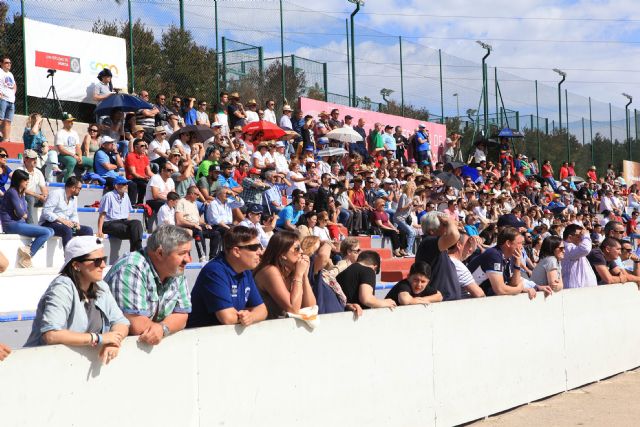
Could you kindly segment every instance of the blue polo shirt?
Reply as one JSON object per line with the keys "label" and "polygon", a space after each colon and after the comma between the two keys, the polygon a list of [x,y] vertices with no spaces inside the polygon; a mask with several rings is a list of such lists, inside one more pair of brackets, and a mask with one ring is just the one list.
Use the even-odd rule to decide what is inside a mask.
{"label": "blue polo shirt", "polygon": [[251,270],[247,270],[241,273],[236,273],[226,260],[223,253],[203,267],[197,278],[191,294],[192,310],[188,318],[187,327],[199,327],[220,325],[216,312],[230,308],[234,308],[239,311],[248,308],[259,306],[263,301],[256,286]]}
{"label": "blue polo shirt", "polygon": [[298,211],[294,211],[293,202],[283,208],[278,215],[279,217],[276,223],[276,227],[284,228],[286,220],[289,220],[291,224],[295,226],[302,215],[303,211],[302,210]]}
{"label": "blue polo shirt", "polygon": [[428,151],[430,150],[430,146],[429,142],[425,142],[421,144],[418,142],[418,138],[429,141],[425,131],[417,131],[415,135],[416,138],[417,150],[421,152],[424,151]]}
{"label": "blue polo shirt", "polygon": [[238,182],[232,177],[226,178],[221,174],[220,174],[217,181],[221,186],[231,188],[235,188],[239,186]]}

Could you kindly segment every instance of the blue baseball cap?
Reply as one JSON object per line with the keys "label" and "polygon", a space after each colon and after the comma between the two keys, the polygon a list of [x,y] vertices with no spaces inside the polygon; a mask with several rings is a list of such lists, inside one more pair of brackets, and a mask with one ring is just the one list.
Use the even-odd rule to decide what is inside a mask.
{"label": "blue baseball cap", "polygon": [[116,177],[113,182],[115,186],[116,185],[127,185],[131,182],[124,177],[120,176]]}

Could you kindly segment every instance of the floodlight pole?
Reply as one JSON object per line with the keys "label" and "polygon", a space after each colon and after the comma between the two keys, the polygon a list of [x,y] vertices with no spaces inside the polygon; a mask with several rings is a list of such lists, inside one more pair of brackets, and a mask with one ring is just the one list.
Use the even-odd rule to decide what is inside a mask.
{"label": "floodlight pole", "polygon": [[[280,25],[281,57],[281,84],[282,104],[283,106],[287,103],[286,98],[286,86],[285,73],[284,50],[284,34],[283,13],[283,9],[282,0],[279,1],[280,19]],[[294,73],[295,76],[295,70]]]}
{"label": "floodlight pole", "polygon": [[631,104],[633,99],[631,95],[624,93],[622,93],[623,96],[628,99],[628,103],[625,106],[625,116],[626,132],[626,136],[628,144],[628,160],[632,160],[632,154],[631,137],[630,133],[629,112],[628,108]]}
{"label": "floodlight pole", "polygon": [[352,3],[355,3],[356,7],[354,11],[350,14],[351,48],[351,62],[352,84],[351,83],[352,91],[352,106],[357,108],[356,82],[355,57],[355,42],[354,23],[354,19],[355,15],[359,12],[361,5],[364,5],[364,0],[348,0]]}
{"label": "floodlight pole", "polygon": [[488,103],[488,75],[486,65],[486,60],[491,53],[492,47],[489,45],[481,41],[477,41],[478,44],[487,51],[485,55],[482,59],[482,65],[483,87],[483,93],[484,115],[484,128],[485,132],[488,132],[488,116],[489,112]]}
{"label": "floodlight pole", "polygon": [[566,80],[566,73],[558,69],[553,69],[553,71],[559,74],[562,78],[558,84],[558,89],[559,111],[559,125],[558,127],[559,133],[562,129],[562,96],[561,87],[562,83]]}
{"label": "floodlight pole", "polygon": [[459,102],[459,94],[457,93],[455,93],[451,96],[454,96],[456,99],[456,106],[457,116],[458,120],[460,119]]}

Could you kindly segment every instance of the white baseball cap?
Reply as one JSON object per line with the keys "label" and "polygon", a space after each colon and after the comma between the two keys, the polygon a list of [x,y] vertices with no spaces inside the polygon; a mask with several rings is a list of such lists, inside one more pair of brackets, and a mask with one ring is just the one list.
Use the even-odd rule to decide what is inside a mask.
{"label": "white baseball cap", "polygon": [[64,264],[61,270],[62,272],[67,265],[73,259],[87,255],[96,250],[101,249],[104,247],[101,240],[93,236],[78,236],[71,239],[66,246],[64,253]]}

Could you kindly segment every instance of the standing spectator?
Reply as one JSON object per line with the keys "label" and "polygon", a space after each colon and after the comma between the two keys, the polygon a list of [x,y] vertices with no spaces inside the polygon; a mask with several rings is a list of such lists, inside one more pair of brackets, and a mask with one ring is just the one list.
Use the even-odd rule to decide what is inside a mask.
{"label": "standing spectator", "polygon": [[264,111],[264,120],[274,124],[277,124],[277,120],[275,110],[275,101],[271,99],[270,99],[266,101],[265,105],[266,107]]}
{"label": "standing spectator", "polygon": [[11,125],[15,110],[15,100],[17,89],[17,85],[14,77],[10,70],[12,65],[11,59],[4,54],[1,58],[0,73],[0,121],[2,121],[2,138],[0,142],[5,142],[10,141],[11,135]]}
{"label": "standing spectator", "polygon": [[63,190],[52,191],[48,196],[44,205],[40,218],[40,225],[47,227],[53,230],[55,235],[61,237],[63,247],[66,247],[69,241],[75,236],[86,236],[93,235],[93,231],[91,227],[80,224],[77,209],[77,199],[82,187],[82,183],[77,177],[72,176],[65,182],[65,186]]}
{"label": "standing spectator", "polygon": [[291,130],[293,129],[293,125],[291,119],[293,110],[292,109],[289,105],[284,105],[283,108],[283,114],[280,119],[278,123],[280,127],[286,130]]}
{"label": "standing spectator", "polygon": [[25,165],[19,168],[25,171],[29,174],[29,180],[27,188],[25,192],[25,198],[27,202],[28,212],[27,223],[32,224],[37,224],[36,207],[42,206],[48,195],[48,188],[44,176],[40,170],[36,168],[37,153],[33,150],[29,150],[24,151],[23,161]]}
{"label": "standing spectator", "polygon": [[222,136],[229,136],[229,118],[227,114],[227,110],[228,106],[229,96],[227,92],[222,91],[219,95],[219,102],[214,105],[213,112],[213,121],[222,125],[221,132]]}
{"label": "standing spectator", "polygon": [[129,335],[139,335],[139,341],[155,346],[170,335],[184,329],[191,306],[187,281],[184,275],[184,269],[191,260],[190,254],[192,237],[187,230],[171,225],[162,225],[148,238],[146,249],[133,252],[120,258],[109,271],[105,278],[117,303],[131,324]]}
{"label": "standing spectator", "polygon": [[350,115],[346,115],[345,114],[343,127],[347,127],[353,129],[353,125],[352,123],[353,117]]}
{"label": "standing spectator", "polygon": [[408,162],[405,153],[409,143],[407,138],[403,134],[403,130],[401,126],[395,126],[395,132],[393,136],[395,140],[396,144],[396,158],[400,160],[401,166],[407,166]]}
{"label": "standing spectator", "polygon": [[397,283],[387,294],[385,299],[389,299],[394,301],[396,305],[428,304],[442,301],[442,294],[434,288],[430,286],[431,268],[426,262],[416,262],[410,268],[408,277]]}
{"label": "standing spectator", "polygon": [[313,307],[317,303],[309,281],[309,258],[302,254],[302,249],[297,233],[289,231],[283,231],[275,234],[271,239],[257,267],[254,271],[254,277],[268,311],[268,319],[280,318],[288,313],[298,314],[302,308]]}
{"label": "standing spectator", "polygon": [[130,253],[139,250],[142,246],[142,238],[143,230],[142,223],[138,220],[129,218],[132,207],[127,191],[129,182],[124,178],[119,176],[114,181],[115,190],[107,192],[102,198],[98,210],[99,214],[96,235],[103,238],[105,233],[117,238],[130,241]]}
{"label": "standing spectator", "polygon": [[382,135],[383,145],[385,152],[391,152],[392,158],[395,158],[397,149],[396,140],[392,133],[394,128],[390,125],[386,125],[384,129],[384,133]]}
{"label": "standing spectator", "polygon": [[109,97],[115,93],[112,82],[112,78],[113,76],[111,70],[108,68],[104,68],[98,73],[97,78],[100,81],[94,87],[93,100],[98,104]]}
{"label": "standing spectator", "polygon": [[207,101],[203,100],[201,100],[198,104],[198,110],[196,113],[196,122],[195,124],[199,125],[210,126],[210,122],[207,110]]}
{"label": "standing spectator", "polygon": [[[425,163],[433,166],[434,164],[431,151],[430,139],[429,138],[429,133],[426,129],[426,125],[420,123],[418,130],[415,134],[415,139],[417,160],[418,164],[422,167]],[[446,295],[445,298],[446,301]]]}
{"label": "standing spectator", "polygon": [[229,125],[231,129],[237,126],[244,127],[246,124],[246,116],[245,111],[243,106],[240,102],[240,95],[236,92],[234,92],[229,95],[229,104],[227,108],[227,112],[229,119]]}
{"label": "standing spectator", "polygon": [[435,212],[431,212],[422,217],[421,223],[424,236],[418,248],[416,255],[416,261],[424,261],[430,264],[432,273],[431,280],[436,288],[441,292],[445,301],[456,300],[461,298],[461,291],[458,283],[456,270],[455,266],[447,254],[448,249],[456,243],[459,239],[459,234],[456,222],[451,220],[446,214]]}
{"label": "standing spectator", "polygon": [[257,103],[255,99],[251,99],[246,103],[247,109],[245,112],[246,118],[246,124],[259,121],[260,119],[257,110]]}
{"label": "standing spectator", "polygon": [[107,364],[118,355],[121,342],[129,334],[129,323],[115,301],[102,277],[106,262],[102,244],[92,236],[75,237],[65,249],[65,263],[60,273],[49,286],[40,300],[30,335],[26,346],[61,344],[72,346],[93,346],[102,345],[99,356],[103,363]]}
{"label": "standing spectator", "polygon": [[25,193],[28,183],[29,175],[26,171],[20,170],[16,170],[12,175],[10,188],[5,194],[0,203],[0,220],[4,233],[15,234],[26,237],[34,238],[31,244],[26,246],[21,246],[18,250],[18,266],[22,268],[30,268],[32,265],[31,259],[40,249],[54,234],[53,230],[49,228],[26,223],[27,213],[27,203],[25,199]]}
{"label": "standing spectator", "polygon": [[143,203],[145,196],[147,184],[150,179],[154,175],[150,167],[150,162],[147,154],[147,144],[144,140],[136,139],[133,144],[134,151],[128,154],[125,160],[126,177],[130,182],[135,191],[130,191],[130,194],[135,194],[135,198],[132,198],[132,203],[139,204]]}
{"label": "standing spectator", "polygon": [[63,113],[63,128],[58,131],[55,137],[55,145],[59,154],[59,160],[65,167],[65,173],[64,178],[65,182],[70,176],[74,174],[76,165],[92,168],[92,159],[82,156],[80,140],[76,131],[72,129],[75,119],[70,113]]}
{"label": "standing spectator", "polygon": [[395,308],[397,304],[391,299],[379,299],[375,297],[376,276],[379,272],[381,263],[379,254],[372,251],[363,251],[358,255],[357,260],[337,275],[336,279],[342,288],[347,300],[347,304],[353,304],[357,307],[364,309],[371,308]]}
{"label": "standing spectator", "polygon": [[[143,139],[148,143],[153,139],[153,135],[155,127],[155,116],[160,112],[155,106],[151,109],[141,109],[136,112],[135,117],[135,124],[142,127],[144,131]],[[149,102],[149,94],[147,90],[142,90],[139,95],[142,100]],[[121,152],[124,158],[128,153],[128,149],[127,152]]]}
{"label": "standing spectator", "polygon": [[166,104],[166,95],[162,94],[156,94],[154,107],[159,111],[155,118],[156,126],[165,127],[168,123],[168,118],[170,111]]}
{"label": "standing spectator", "polygon": [[562,163],[562,165],[559,170],[559,181],[562,181],[568,178],[569,176],[569,163],[565,161],[565,162]]}
{"label": "standing spectator", "polygon": [[330,129],[328,130],[331,130],[343,127],[344,123],[340,120],[339,119],[339,109],[332,109],[330,113],[330,118],[328,122]]}
{"label": "standing spectator", "polygon": [[262,246],[258,239],[258,230],[237,225],[231,232],[226,234],[224,240],[224,250],[222,254],[204,267],[199,274],[191,294],[191,299],[193,307],[187,322],[187,327],[197,327],[227,324],[239,324],[246,326],[265,320],[267,316],[267,309],[261,297],[253,277],[252,271],[258,266],[263,250]]}

